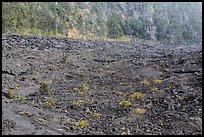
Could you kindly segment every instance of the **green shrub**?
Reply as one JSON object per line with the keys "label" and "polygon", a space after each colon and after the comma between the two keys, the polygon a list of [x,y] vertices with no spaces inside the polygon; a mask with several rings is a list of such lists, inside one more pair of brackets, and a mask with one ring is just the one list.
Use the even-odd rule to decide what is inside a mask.
{"label": "green shrub", "polygon": [[41,81],[39,82],[40,86],[39,91],[42,93],[48,93],[49,92],[48,85],[45,81]]}

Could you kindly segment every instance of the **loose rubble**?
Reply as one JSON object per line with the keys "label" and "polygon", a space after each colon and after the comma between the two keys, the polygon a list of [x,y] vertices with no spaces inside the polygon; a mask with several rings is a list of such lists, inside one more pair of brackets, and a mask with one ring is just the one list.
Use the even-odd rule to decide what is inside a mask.
{"label": "loose rubble", "polygon": [[[16,134],[27,135],[31,134],[36,135],[66,135],[75,134],[80,135],[84,134],[89,135],[163,135],[202,135],[202,45],[185,46],[173,45],[162,45],[158,43],[130,42],[113,42],[94,40],[85,40],[51,37],[25,36],[14,34],[2,34],[2,134],[7,135],[12,135]],[[12,92],[8,97],[8,91]]]}

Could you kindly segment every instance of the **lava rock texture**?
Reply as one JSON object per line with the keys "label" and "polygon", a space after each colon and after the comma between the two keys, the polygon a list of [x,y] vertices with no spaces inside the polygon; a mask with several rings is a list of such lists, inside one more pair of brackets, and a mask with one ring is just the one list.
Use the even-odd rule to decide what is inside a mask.
{"label": "lava rock texture", "polygon": [[31,134],[36,135],[59,135],[76,134],[80,135],[84,134],[89,135],[122,135],[126,134],[135,135],[198,135],[202,133],[202,46],[198,45],[189,46],[167,45],[156,43],[141,42],[137,41],[131,42],[113,42],[94,40],[85,40],[51,37],[29,36],[23,36],[15,34],[2,34],[2,134],[6,135],[15,134],[27,135]]}

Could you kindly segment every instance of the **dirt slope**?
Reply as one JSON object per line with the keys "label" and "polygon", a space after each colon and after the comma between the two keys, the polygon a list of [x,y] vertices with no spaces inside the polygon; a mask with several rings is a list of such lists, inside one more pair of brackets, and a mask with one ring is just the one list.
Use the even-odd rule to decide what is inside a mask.
{"label": "dirt slope", "polygon": [[191,46],[175,46],[177,45],[166,46],[154,43],[130,42],[81,41],[81,40],[50,37],[24,36],[10,34],[3,34],[2,39],[2,134],[35,134],[53,135],[72,134],[91,134],[97,135],[120,134],[165,135],[202,134],[202,46],[197,45]]}

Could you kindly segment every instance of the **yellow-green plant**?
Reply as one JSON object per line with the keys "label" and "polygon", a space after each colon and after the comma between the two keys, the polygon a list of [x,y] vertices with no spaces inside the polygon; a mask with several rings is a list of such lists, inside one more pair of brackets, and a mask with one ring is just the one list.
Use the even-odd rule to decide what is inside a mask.
{"label": "yellow-green plant", "polygon": [[114,91],[113,93],[120,95],[126,96],[127,94],[122,91],[118,90],[119,91]]}
{"label": "yellow-green plant", "polygon": [[131,102],[128,100],[121,100],[120,102],[119,100],[119,105],[126,106],[131,106]]}
{"label": "yellow-green plant", "polygon": [[86,100],[75,100],[71,102],[74,104],[77,105],[84,103],[86,103]]}
{"label": "yellow-green plant", "polygon": [[186,111],[186,108],[183,106],[182,105],[181,111],[184,112]]}
{"label": "yellow-green plant", "polygon": [[140,99],[146,94],[143,94],[139,92],[137,92],[133,93],[130,97],[131,99],[138,98],[136,99]]}
{"label": "yellow-green plant", "polygon": [[179,101],[182,101],[183,99],[183,97],[178,95],[175,96],[177,97]]}
{"label": "yellow-green plant", "polygon": [[86,126],[88,125],[88,120],[82,120],[78,122],[76,122],[76,126],[78,129],[82,129]]}
{"label": "yellow-green plant", "polygon": [[163,80],[157,79],[152,80],[156,83],[161,83],[162,81]]}
{"label": "yellow-green plant", "polygon": [[7,97],[15,100],[21,101],[27,99],[25,97],[21,96],[14,95],[10,87],[9,86],[7,93]]}
{"label": "yellow-green plant", "polygon": [[73,130],[80,129],[78,130],[85,128],[88,124],[88,120],[82,120],[75,122],[71,122],[69,119],[68,122],[69,126],[66,128],[69,130]]}
{"label": "yellow-green plant", "polygon": [[46,108],[50,108],[55,104],[54,100],[50,99],[45,99],[43,103],[43,106]]}
{"label": "yellow-green plant", "polygon": [[158,90],[158,88],[154,86],[154,87],[151,88],[151,92],[154,92]]}
{"label": "yellow-green plant", "polygon": [[98,117],[97,118],[101,117],[101,114],[95,112],[91,115],[94,117]]}
{"label": "yellow-green plant", "polygon": [[151,83],[146,80],[145,80],[140,83],[147,86],[151,85],[149,84]]}
{"label": "yellow-green plant", "polygon": [[123,82],[119,83],[117,84],[119,85],[125,85],[125,83],[121,83]]}
{"label": "yellow-green plant", "polygon": [[145,109],[141,108],[136,108],[138,109],[132,109],[132,112],[138,114],[144,114],[146,112]]}
{"label": "yellow-green plant", "polygon": [[86,93],[82,91],[78,91],[77,93],[82,96],[83,95]]}
{"label": "yellow-green plant", "polygon": [[104,72],[112,74],[116,72],[113,70],[109,70],[109,69]]}
{"label": "yellow-green plant", "polygon": [[85,84],[82,84],[78,87],[74,88],[75,92],[76,90],[79,95],[84,95],[86,90],[88,90],[89,87]]}
{"label": "yellow-green plant", "polygon": [[108,65],[109,66],[105,66],[106,69],[110,69],[112,67]]}
{"label": "yellow-green plant", "polygon": [[29,113],[24,111],[20,111],[19,114],[21,115],[28,116],[29,114]]}
{"label": "yellow-green plant", "polygon": [[15,88],[16,90],[20,90],[20,85],[17,84]]}
{"label": "yellow-green plant", "polygon": [[81,91],[85,91],[88,90],[88,86],[86,84],[82,84],[80,88]]}
{"label": "yellow-green plant", "polygon": [[44,81],[40,81],[39,83],[40,85],[39,90],[40,92],[48,95],[52,95],[51,89],[49,88],[48,83]]}
{"label": "yellow-green plant", "polygon": [[39,91],[42,92],[48,92],[48,85],[45,81],[41,81],[39,82],[40,86]]}
{"label": "yellow-green plant", "polygon": [[11,98],[15,100],[21,101],[26,100],[26,97],[21,96],[13,95]]}
{"label": "yellow-green plant", "polygon": [[92,87],[95,89],[97,89],[97,87],[95,86]]}

